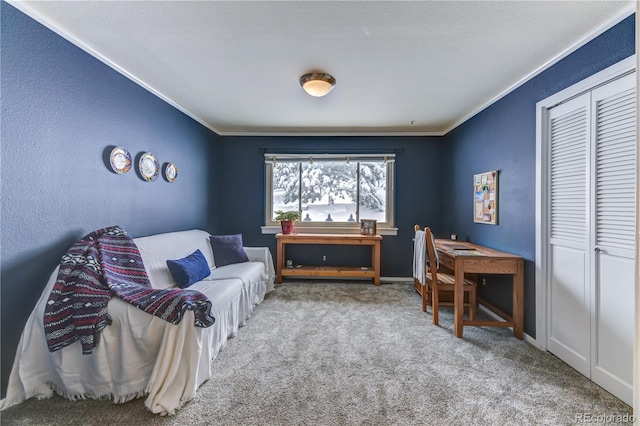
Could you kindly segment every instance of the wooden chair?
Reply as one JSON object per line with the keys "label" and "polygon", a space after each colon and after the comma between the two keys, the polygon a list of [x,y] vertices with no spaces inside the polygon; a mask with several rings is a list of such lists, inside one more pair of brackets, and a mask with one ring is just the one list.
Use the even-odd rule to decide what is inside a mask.
{"label": "wooden chair", "polygon": [[[414,278],[414,286],[416,290],[422,297],[422,310],[426,313],[426,306],[431,304],[432,310],[433,324],[438,325],[438,311],[440,306],[453,306],[453,296],[455,280],[455,276],[451,270],[451,273],[437,270],[439,269],[437,257],[437,252],[432,234],[429,227],[425,227],[424,231],[425,233],[426,257],[428,261],[425,265],[425,282],[421,283],[417,278]],[[476,283],[465,278],[464,283],[464,292],[467,297],[464,306],[469,308],[469,315],[471,320],[475,320],[476,316],[477,296],[477,287]],[[420,230],[419,225],[415,225],[415,232]]]}

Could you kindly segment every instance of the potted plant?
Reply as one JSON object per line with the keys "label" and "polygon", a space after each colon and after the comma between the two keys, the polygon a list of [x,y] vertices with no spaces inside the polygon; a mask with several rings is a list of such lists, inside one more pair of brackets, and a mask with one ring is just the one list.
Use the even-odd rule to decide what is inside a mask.
{"label": "potted plant", "polygon": [[301,215],[299,211],[285,211],[279,210],[275,212],[276,216],[274,220],[280,221],[283,234],[289,234],[293,233],[293,228],[296,221],[300,220]]}

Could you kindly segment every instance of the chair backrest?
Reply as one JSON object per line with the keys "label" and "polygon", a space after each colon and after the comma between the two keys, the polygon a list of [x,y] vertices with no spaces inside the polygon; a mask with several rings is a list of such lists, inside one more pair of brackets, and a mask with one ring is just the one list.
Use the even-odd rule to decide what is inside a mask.
{"label": "chair backrest", "polygon": [[427,260],[429,267],[429,272],[431,272],[434,278],[434,282],[436,279],[437,271],[439,268],[439,260],[437,250],[435,244],[435,239],[429,227],[425,227],[425,237],[427,249]]}

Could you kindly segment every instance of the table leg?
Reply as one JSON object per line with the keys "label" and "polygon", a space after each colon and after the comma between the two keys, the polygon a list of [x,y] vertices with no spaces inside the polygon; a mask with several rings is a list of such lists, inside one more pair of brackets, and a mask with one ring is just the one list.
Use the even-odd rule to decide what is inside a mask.
{"label": "table leg", "polygon": [[374,269],[375,275],[374,280],[374,284],[380,286],[380,241],[376,241],[372,247],[372,265]]}
{"label": "table leg", "polygon": [[514,336],[519,339],[523,339],[523,296],[524,288],[523,290],[524,276],[524,262],[521,258],[518,262],[517,273],[513,275],[513,306]]}
{"label": "table leg", "polygon": [[282,274],[282,270],[284,259],[284,244],[281,239],[278,239],[277,244],[277,253],[276,260],[277,270],[276,275],[277,273],[276,282],[281,285],[283,279]]}
{"label": "table leg", "polygon": [[456,337],[460,338],[463,334],[464,297],[464,290],[463,286],[464,282],[464,272],[463,259],[455,259],[455,274],[454,297],[454,333]]}

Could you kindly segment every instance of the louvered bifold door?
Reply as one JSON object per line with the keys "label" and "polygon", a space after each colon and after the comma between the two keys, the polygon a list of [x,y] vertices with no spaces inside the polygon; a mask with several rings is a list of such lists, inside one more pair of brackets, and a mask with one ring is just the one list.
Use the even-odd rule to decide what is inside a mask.
{"label": "louvered bifold door", "polygon": [[594,119],[592,152],[593,158],[592,176],[594,204],[592,212],[595,224],[592,230],[593,245],[592,256],[592,279],[595,290],[592,305],[592,380],[627,402],[632,400],[634,319],[635,218],[636,168],[636,114],[635,73],[617,80],[592,91],[592,114]]}
{"label": "louvered bifold door", "polygon": [[586,94],[550,109],[548,118],[549,164],[549,258],[548,349],[587,377],[590,373],[590,321],[589,308],[591,303],[588,274],[589,238],[588,216],[590,199],[589,182],[591,111],[590,95]]}

